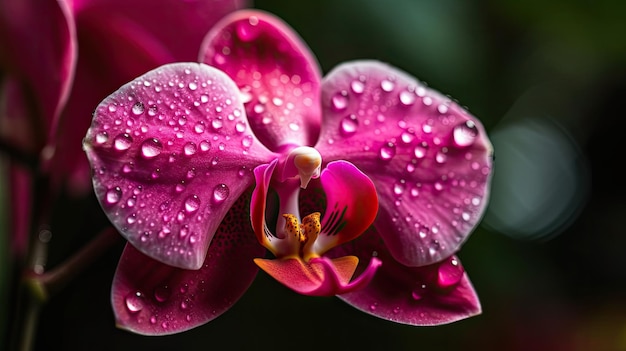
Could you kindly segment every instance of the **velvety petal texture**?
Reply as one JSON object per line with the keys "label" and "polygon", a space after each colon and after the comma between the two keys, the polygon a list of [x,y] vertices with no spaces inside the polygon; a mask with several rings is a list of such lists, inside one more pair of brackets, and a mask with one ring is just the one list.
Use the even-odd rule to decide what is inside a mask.
{"label": "velvety petal texture", "polygon": [[85,158],[80,155],[80,143],[90,123],[89,117],[99,102],[122,85],[143,74],[164,64],[175,62],[192,62],[197,60],[198,50],[202,39],[213,25],[226,14],[247,5],[248,1],[234,0],[203,0],[191,1],[169,0],[76,0],[72,2],[77,29],[79,56],[75,83],[61,122],[54,159],[50,164],[55,175],[62,179],[69,178],[68,187],[77,194],[84,193],[88,185],[88,165]]}
{"label": "velvety petal texture", "polygon": [[391,256],[375,229],[371,229],[358,239],[331,251],[330,257],[340,257],[347,254],[356,254],[363,262],[373,255],[383,263],[371,282],[363,289],[340,296],[342,300],[359,309],[374,316],[399,323],[420,326],[438,325],[458,321],[481,313],[480,302],[457,256],[451,256],[438,263],[421,267],[408,267],[398,263]]}
{"label": "velvety petal texture", "polygon": [[256,165],[267,162],[273,155],[255,139],[247,123],[239,91],[232,81],[222,72],[210,66],[194,63],[177,63],[160,67],[125,85],[104,100],[96,109],[91,126],[84,141],[84,147],[93,168],[93,182],[96,195],[110,220],[128,241],[145,254],[161,262],[185,269],[197,269],[201,267],[208,247],[216,229],[231,206],[253,182],[252,170]]}
{"label": "velvety petal texture", "polygon": [[375,225],[394,258],[405,266],[424,266],[439,262],[455,253],[479,221],[487,204],[488,190],[492,167],[492,147],[484,129],[478,120],[449,98],[431,89],[405,73],[383,63],[372,61],[358,61],[341,65],[328,74],[323,81],[322,101],[324,117],[320,140],[315,147],[326,160],[347,159],[369,176],[376,186],[380,202],[380,210]]}
{"label": "velvety petal texture", "polygon": [[0,47],[4,48],[0,53],[0,68],[9,76],[16,77],[21,83],[28,99],[35,101],[35,106],[23,109],[33,114],[20,117],[26,120],[31,119],[31,137],[41,144],[36,146],[41,148],[49,135],[54,135],[60,113],[68,96],[72,81],[77,57],[76,46],[76,31],[71,11],[66,1],[3,0],[0,4]]}
{"label": "velvety petal texture", "polygon": [[185,270],[169,266],[147,257],[130,245],[126,246],[116,272],[112,289],[112,302],[118,327],[140,334],[157,335],[177,333],[199,326],[219,316],[233,305],[243,294],[252,282],[258,270],[253,261],[254,257],[262,256],[265,249],[257,243],[249,225],[246,198],[241,198],[227,215],[212,242],[206,259],[200,270]]}
{"label": "velvety petal texture", "polygon": [[292,29],[278,18],[268,13],[252,10],[237,11],[226,17],[211,30],[202,44],[199,60],[223,70],[236,82],[244,95],[244,100],[250,124],[258,139],[269,148],[276,151],[285,145],[311,146],[316,142],[319,134],[321,116],[320,111],[320,84],[321,76],[316,60],[306,45]]}

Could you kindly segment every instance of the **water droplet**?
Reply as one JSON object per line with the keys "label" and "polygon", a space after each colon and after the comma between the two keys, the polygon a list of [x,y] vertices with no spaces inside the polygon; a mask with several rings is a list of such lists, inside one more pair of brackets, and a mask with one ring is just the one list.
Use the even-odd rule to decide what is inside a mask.
{"label": "water droplet", "polygon": [[410,106],[414,103],[416,99],[416,95],[412,92],[405,90],[403,90],[399,95],[399,99],[402,104],[406,106]]}
{"label": "water droplet", "polygon": [[236,124],[235,128],[237,132],[242,133],[246,130],[246,123],[242,121],[238,121]]}
{"label": "water droplet", "polygon": [[214,130],[218,130],[223,127],[223,122],[219,119],[214,119],[211,123],[212,126]]}
{"label": "water droplet", "polygon": [[423,158],[426,154],[428,148],[428,144],[426,142],[422,142],[419,146],[418,144],[414,149],[414,151],[415,157],[417,157],[419,159]]}
{"label": "water droplet", "polygon": [[294,131],[298,131],[300,127],[296,122],[292,122],[290,123],[289,124],[289,128]]}
{"label": "water droplet", "polygon": [[124,151],[129,149],[131,147],[132,143],[132,137],[128,134],[126,132],[115,137],[114,142],[114,148],[120,151]]}
{"label": "water droplet", "polygon": [[137,291],[138,292],[128,294],[125,299],[126,306],[129,312],[134,313],[136,313],[140,311],[144,308],[144,300],[143,295],[141,292]]}
{"label": "water droplet", "polygon": [[134,224],[136,221],[137,220],[136,215],[135,213],[132,214],[127,217],[127,223],[130,224]]}
{"label": "water droplet", "polygon": [[396,152],[396,148],[395,144],[391,142],[387,142],[380,148],[379,155],[382,160],[388,160],[392,159],[395,156]]}
{"label": "water droplet", "polygon": [[198,87],[196,83],[194,82],[190,82],[188,85],[188,87],[190,90],[195,91]]}
{"label": "water droplet", "polygon": [[404,193],[405,187],[405,182],[404,180],[400,180],[400,182],[396,183],[393,188],[393,190],[394,194],[398,195],[402,195]]}
{"label": "water droplet", "polygon": [[200,123],[199,123],[194,126],[194,131],[199,134],[203,133],[205,129],[204,124]]}
{"label": "water droplet", "polygon": [[277,97],[273,97],[275,98],[272,98],[272,103],[276,106],[282,106],[284,102],[281,98]]}
{"label": "water droplet", "polygon": [[440,104],[437,108],[437,109],[440,114],[444,114],[447,113],[448,110],[448,106],[444,104]]}
{"label": "water droplet", "polygon": [[253,136],[251,135],[246,135],[241,141],[241,143],[244,148],[248,148],[252,145],[253,141]]}
{"label": "water droplet", "polygon": [[205,140],[200,143],[200,150],[204,152],[210,150],[211,146],[211,145],[210,141],[206,140]]}
{"label": "water droplet", "polygon": [[152,117],[154,117],[157,113],[157,111],[158,109],[156,105],[151,105],[148,110],[148,115]]}
{"label": "water droplet", "polygon": [[365,85],[362,81],[358,80],[353,80],[355,81],[352,81],[350,86],[353,93],[354,92],[356,94],[362,94],[364,91]]}
{"label": "water droplet", "polygon": [[109,112],[113,113],[114,112],[117,110],[117,107],[113,104],[109,105],[108,108]]}
{"label": "water droplet", "polygon": [[154,138],[151,138],[144,141],[141,146],[142,156],[149,159],[158,156],[161,152],[163,148],[162,144],[161,143],[158,139]]}
{"label": "water droplet", "polygon": [[414,189],[411,189],[410,193],[412,197],[416,197],[419,196],[419,190],[416,188],[412,188]]}
{"label": "water droplet", "polygon": [[460,147],[467,147],[473,144],[475,140],[478,135],[478,130],[474,122],[469,120],[456,126],[453,131],[453,139],[456,145]]}
{"label": "water droplet", "polygon": [[215,186],[213,193],[213,199],[215,203],[220,203],[227,199],[228,196],[230,191],[227,185],[222,183]]}
{"label": "water droplet", "polygon": [[169,286],[161,286],[154,289],[154,298],[159,302],[165,302],[171,295],[171,293],[168,287]]}
{"label": "water droplet", "polygon": [[438,276],[437,283],[439,287],[444,288],[449,288],[458,284],[461,280],[464,274],[464,270],[459,261],[454,257],[452,257],[442,262],[438,268]]}
{"label": "water droplet", "polygon": [[108,190],[106,193],[106,202],[109,204],[114,204],[118,203],[121,199],[122,195],[122,191],[120,187],[118,186]]}
{"label": "water droplet", "polygon": [[377,308],[378,303],[374,303],[370,305],[370,309],[371,311],[375,311]]}
{"label": "water droplet", "polygon": [[391,81],[386,79],[381,81],[381,87],[383,91],[387,92],[391,92],[394,88],[395,84]]}
{"label": "water droplet", "polygon": [[354,135],[358,127],[358,121],[357,117],[353,114],[351,114],[343,118],[340,124],[340,131],[342,135],[348,137]]}
{"label": "water droplet", "polygon": [[348,106],[349,98],[348,100],[348,95],[346,91],[340,91],[342,92],[335,93],[331,99],[331,103],[333,108],[337,111],[341,111],[346,109]]}
{"label": "water droplet", "polygon": [[463,212],[461,216],[464,221],[468,221],[472,218],[471,217],[470,213],[466,212]]}
{"label": "water droplet", "polygon": [[427,291],[426,286],[425,284],[422,284],[412,291],[411,296],[415,301],[420,300],[426,295]]}
{"label": "water droplet", "polygon": [[184,154],[188,156],[190,156],[196,153],[197,149],[196,144],[192,142],[189,142],[185,144],[183,150],[184,148]]}
{"label": "water droplet", "polygon": [[201,202],[197,195],[192,195],[187,198],[184,203],[185,209],[188,213],[192,213],[198,210],[200,206]]}
{"label": "water droplet", "polygon": [[447,156],[443,148],[442,151],[437,152],[435,159],[437,163],[442,164],[446,162],[447,158]]}
{"label": "water droplet", "polygon": [[95,138],[96,143],[98,144],[102,144],[108,141],[108,133],[103,131],[103,132],[98,133]]}
{"label": "water droplet", "polygon": [[416,137],[413,130],[412,129],[408,129],[402,133],[400,138],[403,143],[408,144],[412,143],[415,139]]}
{"label": "water droplet", "polygon": [[131,109],[133,114],[138,116],[139,115],[143,114],[145,109],[144,105],[142,102],[138,102],[133,105],[132,109]]}

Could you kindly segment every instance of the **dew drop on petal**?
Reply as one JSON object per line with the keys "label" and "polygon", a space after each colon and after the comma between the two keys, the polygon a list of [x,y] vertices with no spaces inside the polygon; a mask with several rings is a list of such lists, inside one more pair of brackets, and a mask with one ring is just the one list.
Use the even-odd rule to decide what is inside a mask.
{"label": "dew drop on petal", "polygon": [[153,158],[159,155],[162,151],[163,147],[161,143],[158,139],[154,138],[151,138],[144,141],[141,146],[141,152],[143,157],[148,159]]}
{"label": "dew drop on petal", "polygon": [[211,145],[210,141],[206,140],[205,140],[201,142],[200,143],[200,150],[204,152],[209,151],[211,147]]}
{"label": "dew drop on petal", "polygon": [[419,159],[424,158],[425,154],[426,155],[428,145],[424,142],[419,145],[417,145],[414,149],[415,158],[416,157]]}
{"label": "dew drop on petal", "polygon": [[229,189],[227,185],[222,183],[215,186],[213,193],[213,199],[215,203],[221,203],[228,198],[230,190]]}
{"label": "dew drop on petal", "polygon": [[188,197],[185,201],[184,205],[185,209],[188,213],[192,213],[198,210],[201,202],[197,195],[193,195]]}
{"label": "dew drop on petal", "polygon": [[414,131],[409,129],[410,130],[407,130],[402,133],[400,138],[403,143],[408,144],[412,143],[415,139],[416,137],[414,133]]}
{"label": "dew drop on petal", "polygon": [[211,123],[212,126],[214,130],[218,130],[223,127],[223,123],[222,121],[218,119],[214,119]]}
{"label": "dew drop on petal", "polygon": [[143,309],[144,307],[143,295],[141,292],[137,291],[138,292],[128,294],[125,299],[126,307],[130,313],[137,313]]}
{"label": "dew drop on petal", "polygon": [[132,144],[132,137],[128,134],[126,132],[115,137],[114,142],[114,148],[119,151],[124,151],[129,149]]}
{"label": "dew drop on petal", "polygon": [[403,90],[399,95],[399,99],[402,105],[409,106],[414,103],[416,99],[416,95],[412,92],[405,90]]}
{"label": "dew drop on petal", "polygon": [[437,283],[439,287],[444,288],[448,288],[454,286],[459,283],[463,276],[464,270],[456,258],[452,257],[442,262],[438,269],[438,276]]}
{"label": "dew drop on petal", "polygon": [[386,161],[391,159],[395,156],[396,152],[396,148],[395,144],[391,142],[387,142],[380,148],[379,155],[381,159]]}
{"label": "dew drop on petal", "polygon": [[189,142],[185,144],[183,148],[184,152],[185,155],[190,156],[195,154],[197,149],[196,144],[192,142]]}
{"label": "dew drop on petal", "polygon": [[198,87],[196,83],[194,82],[190,82],[188,85],[188,87],[190,90],[195,91]]}
{"label": "dew drop on petal", "polygon": [[102,144],[108,141],[108,136],[107,132],[103,131],[103,132],[98,133],[95,138],[96,143],[98,144]]}
{"label": "dew drop on petal", "polygon": [[357,117],[353,114],[351,114],[343,118],[340,124],[340,133],[344,136],[348,137],[354,135],[358,127],[358,121]]}
{"label": "dew drop on petal", "polygon": [[459,147],[467,147],[473,144],[475,140],[478,135],[478,129],[473,121],[469,120],[456,126],[453,131],[453,139],[455,144]]}
{"label": "dew drop on petal", "polygon": [[109,204],[114,204],[118,203],[121,199],[122,195],[122,191],[120,187],[118,186],[108,190],[106,193],[106,202]]}
{"label": "dew drop on petal", "polygon": [[160,302],[164,302],[170,298],[171,293],[167,285],[163,286],[162,286],[155,288],[154,293],[154,297],[156,301]]}
{"label": "dew drop on petal", "polygon": [[358,94],[362,94],[364,91],[365,86],[363,82],[359,80],[356,80],[352,81],[350,86],[353,93]]}
{"label": "dew drop on petal", "polygon": [[134,104],[131,110],[133,114],[137,116],[143,114],[145,110],[144,104],[142,102],[138,102]]}
{"label": "dew drop on petal", "polygon": [[342,92],[335,93],[331,99],[331,104],[335,111],[341,111],[346,109],[348,105],[348,96],[346,91],[340,91]]}
{"label": "dew drop on petal", "polygon": [[391,81],[386,79],[381,81],[381,87],[383,91],[387,92],[391,92],[394,88],[395,84]]}

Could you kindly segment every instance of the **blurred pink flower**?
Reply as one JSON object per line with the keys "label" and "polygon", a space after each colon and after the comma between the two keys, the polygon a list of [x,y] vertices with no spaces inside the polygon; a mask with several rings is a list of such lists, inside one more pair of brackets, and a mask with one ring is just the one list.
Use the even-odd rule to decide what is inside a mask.
{"label": "blurred pink flower", "polygon": [[[384,63],[360,60],[339,65],[322,80],[315,58],[294,31],[273,15],[257,11],[240,11],[227,16],[211,29],[201,45],[200,63],[179,63],[162,66],[121,87],[97,106],[84,146],[93,169],[94,190],[107,216],[129,242],[121,258],[113,284],[112,301],[119,326],[138,333],[157,335],[183,331],[210,321],[226,311],[249,287],[259,267],[293,290],[308,295],[335,295],[361,310],[384,319],[412,325],[433,325],[447,323],[481,313],[476,293],[455,254],[479,221],[487,202],[492,163],[492,147],[480,122],[450,99],[428,88],[412,77]],[[275,256],[274,260],[263,259],[266,248]]]}

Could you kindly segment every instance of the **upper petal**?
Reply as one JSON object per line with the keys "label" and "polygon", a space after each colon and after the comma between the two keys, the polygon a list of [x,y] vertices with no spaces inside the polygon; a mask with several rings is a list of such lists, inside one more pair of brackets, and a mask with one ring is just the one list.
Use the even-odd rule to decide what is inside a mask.
{"label": "upper petal", "polygon": [[42,1],[3,0],[0,5],[0,62],[7,65],[8,70],[22,79],[25,85],[37,102],[37,111],[43,118],[38,121],[42,124],[34,126],[43,136],[54,135],[58,118],[69,93],[73,78],[77,55],[76,50],[76,31],[72,15],[66,1]]}
{"label": "upper petal", "polygon": [[273,15],[259,11],[243,10],[227,16],[212,29],[204,40],[200,52],[199,60],[219,68],[228,74],[237,84],[245,95],[246,110],[253,130],[259,140],[272,150],[276,151],[282,146],[287,144],[310,146],[317,141],[320,125],[320,84],[321,76],[316,60],[306,45],[289,26]]}
{"label": "upper petal", "polygon": [[252,169],[272,156],[253,136],[247,124],[238,89],[224,73],[210,66],[194,63],[178,63],[163,66],[148,73],[125,85],[108,97],[96,108],[92,124],[85,138],[84,146],[93,169],[93,182],[96,194],[104,210],[117,229],[140,251],[164,263],[183,268],[196,269],[201,266],[213,234],[231,205],[253,181]]}
{"label": "upper petal", "polygon": [[473,316],[481,313],[481,306],[473,287],[458,258],[453,256],[431,265],[420,267],[407,267],[395,261],[385,247],[376,230],[370,230],[355,241],[337,248],[330,252],[332,257],[340,257],[347,254],[356,254],[362,262],[373,256],[382,261],[382,265],[370,283],[363,289],[339,296],[347,303],[369,314],[398,323],[422,326],[446,324]]}
{"label": "upper petal", "polygon": [[487,204],[492,166],[492,146],[481,123],[453,101],[424,85],[405,73],[380,62],[362,61],[340,65],[324,79],[322,97],[324,121],[320,139],[316,147],[326,160],[346,159],[364,171],[375,183],[380,203],[379,215],[375,223],[394,258],[404,265],[421,266],[440,261],[456,252],[480,219]]}
{"label": "upper petal", "polygon": [[126,246],[116,271],[112,289],[112,304],[118,326],[136,333],[150,335],[160,335],[181,332],[203,324],[218,317],[232,306],[243,294],[252,282],[258,270],[253,261],[254,257],[262,256],[265,249],[257,244],[247,220],[247,200],[241,199],[227,216],[214,238],[205,261],[200,270],[184,270],[160,263],[140,253],[130,245]]}

